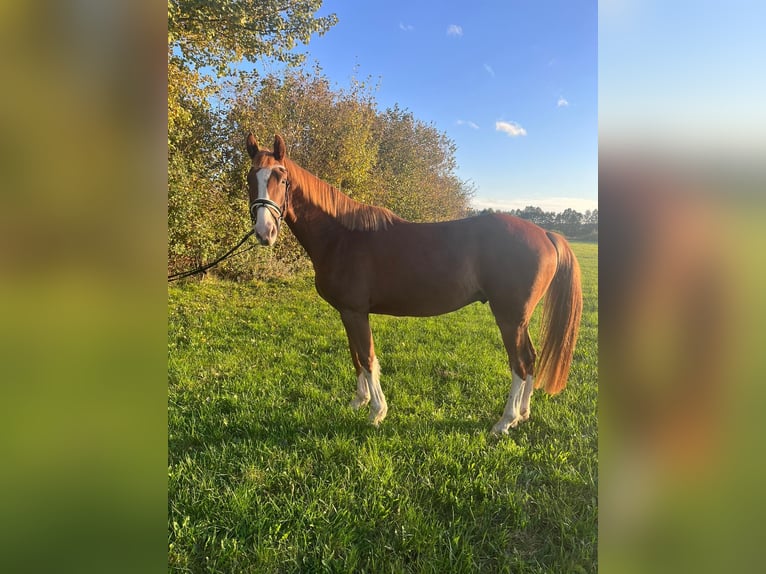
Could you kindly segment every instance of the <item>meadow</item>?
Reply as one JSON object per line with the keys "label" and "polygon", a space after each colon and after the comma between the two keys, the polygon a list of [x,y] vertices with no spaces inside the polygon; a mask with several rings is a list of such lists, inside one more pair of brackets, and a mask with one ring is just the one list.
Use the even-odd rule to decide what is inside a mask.
{"label": "meadow", "polygon": [[[487,306],[477,303],[450,314],[426,319],[370,316],[389,412],[379,429],[367,423],[367,408],[356,413],[348,406],[357,383],[340,317],[314,290],[312,275],[303,274],[286,280],[240,283],[208,279],[169,286],[168,367],[168,548],[169,572],[552,572],[595,572],[597,567],[598,436],[597,432],[598,352],[597,244],[572,243],[583,270],[584,313],[568,387],[554,398],[536,390],[532,400],[532,418],[504,437],[495,437],[488,432],[502,413],[512,380],[499,332]],[[539,308],[532,323],[531,337],[537,345]]]}

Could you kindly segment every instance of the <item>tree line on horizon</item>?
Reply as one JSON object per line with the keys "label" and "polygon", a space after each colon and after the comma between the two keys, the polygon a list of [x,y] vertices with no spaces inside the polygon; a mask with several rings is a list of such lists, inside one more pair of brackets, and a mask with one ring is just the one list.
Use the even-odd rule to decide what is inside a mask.
{"label": "tree line on horizon", "polygon": [[541,208],[536,206],[527,206],[523,209],[497,210],[490,208],[470,211],[471,216],[488,213],[506,213],[532,222],[545,229],[558,232],[570,239],[593,241],[598,240],[598,209],[588,210],[582,213],[570,208],[568,208],[561,212],[545,211]]}

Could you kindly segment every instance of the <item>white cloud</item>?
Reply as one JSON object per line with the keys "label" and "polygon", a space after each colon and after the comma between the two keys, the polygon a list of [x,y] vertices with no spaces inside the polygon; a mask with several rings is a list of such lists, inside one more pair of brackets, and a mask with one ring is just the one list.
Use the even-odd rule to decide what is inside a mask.
{"label": "white cloud", "polygon": [[493,77],[495,77],[495,73],[493,69],[490,65],[485,63],[486,64],[483,64],[484,69]]}
{"label": "white cloud", "polygon": [[399,25],[399,29],[406,32],[409,32],[414,30],[414,26],[400,22]]}
{"label": "white cloud", "polygon": [[569,106],[569,102],[562,96],[560,96],[557,102],[557,107],[567,107]]}
{"label": "white cloud", "polygon": [[462,126],[464,125],[469,127],[473,129],[479,129],[479,127],[475,122],[459,119],[455,122],[458,126]]}
{"label": "white cloud", "polygon": [[518,124],[514,122],[497,121],[495,125],[495,130],[507,133],[511,137],[523,136],[527,136],[527,132],[523,127]]}
{"label": "white cloud", "polygon": [[463,31],[462,27],[458,25],[453,24],[448,27],[447,32],[446,32],[448,36],[455,36],[460,37],[463,35]]}
{"label": "white cloud", "polygon": [[528,206],[540,207],[544,211],[559,213],[569,208],[582,213],[589,210],[598,209],[598,201],[593,199],[580,198],[576,197],[559,197],[501,198],[488,198],[474,197],[471,203],[474,208],[478,210],[489,208],[500,211],[508,211],[514,209],[523,209]]}

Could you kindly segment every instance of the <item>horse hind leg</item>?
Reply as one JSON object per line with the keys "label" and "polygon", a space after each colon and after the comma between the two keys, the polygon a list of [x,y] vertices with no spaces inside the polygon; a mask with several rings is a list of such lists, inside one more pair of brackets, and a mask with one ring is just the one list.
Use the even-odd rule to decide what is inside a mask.
{"label": "horse hind leg", "polygon": [[522,397],[521,400],[520,415],[522,421],[527,421],[531,414],[531,399],[534,389],[534,379],[533,375],[527,375]]}
{"label": "horse hind leg", "polygon": [[357,391],[351,403],[352,408],[358,409],[370,402],[369,420],[374,426],[378,426],[387,415],[387,403],[380,384],[380,370],[378,361],[374,351],[374,345],[370,328],[368,315],[354,312],[341,312],[341,317],[348,336],[352,356],[357,372]]}
{"label": "horse hind leg", "polygon": [[512,383],[511,388],[502,417],[493,427],[492,432],[496,434],[507,434],[509,428],[514,428],[520,423],[529,419],[530,412],[530,401],[534,386],[533,373],[535,358],[535,351],[528,334],[527,323],[514,326],[510,324],[498,322],[509,359],[512,375]]}
{"label": "horse hind leg", "polygon": [[512,370],[512,383],[511,388],[502,417],[493,427],[492,434],[507,434],[509,428],[515,428],[522,420],[520,413],[520,406],[522,393],[526,383],[516,372]]}

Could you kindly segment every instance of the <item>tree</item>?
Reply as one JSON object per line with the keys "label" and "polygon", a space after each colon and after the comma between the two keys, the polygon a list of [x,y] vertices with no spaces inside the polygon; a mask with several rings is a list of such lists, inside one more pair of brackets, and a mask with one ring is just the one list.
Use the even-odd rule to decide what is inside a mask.
{"label": "tree", "polygon": [[244,0],[236,2],[224,0],[168,0],[168,13],[169,143],[174,144],[172,136],[183,129],[192,118],[188,111],[189,106],[203,105],[206,99],[220,91],[215,79],[232,74],[232,64],[243,60],[254,61],[265,57],[292,64],[301,63],[305,55],[291,51],[298,42],[308,43],[313,33],[323,34],[338,21],[334,14],[318,18],[313,16],[322,4],[321,0]]}
{"label": "tree", "polygon": [[[280,133],[286,140],[290,157],[309,171],[359,201],[389,208],[405,218],[416,221],[451,219],[465,214],[472,188],[454,175],[456,146],[445,135],[432,126],[416,120],[411,113],[397,107],[377,113],[372,89],[364,81],[354,80],[348,89],[333,88],[317,66],[312,73],[293,69],[280,77],[270,76],[259,79],[241,79],[226,106],[229,110],[225,130],[230,136],[227,146],[230,188],[241,190],[249,162],[243,149],[243,139],[246,132],[253,131],[258,141],[268,145],[275,133]],[[279,258],[294,259],[301,249],[285,227],[275,250]]]}
{"label": "tree", "polygon": [[412,113],[395,106],[378,115],[375,124],[375,138],[378,143],[378,155],[376,167],[376,180],[375,203],[387,207],[404,218],[414,221],[436,221],[461,217],[467,213],[473,189],[469,183],[459,179],[454,172],[456,168],[455,154],[457,149],[454,143],[444,134],[431,125],[415,119]]}
{"label": "tree", "polygon": [[[286,137],[292,159],[355,199],[388,207],[413,220],[437,220],[464,215],[473,188],[455,176],[455,145],[446,135],[397,108],[378,114],[372,94],[366,83],[354,81],[348,90],[335,90],[317,68],[312,75],[291,69],[277,77],[241,72],[234,74],[234,63],[269,58],[295,66],[305,57],[292,49],[299,43],[307,43],[314,33],[323,34],[338,21],[335,15],[315,17],[322,0],[168,0],[168,201],[169,269],[178,270],[211,258],[237,239],[240,232],[249,225],[244,177],[248,162],[242,151],[244,134],[253,130],[260,142],[269,142],[276,132]],[[300,250],[287,233],[275,251],[256,250],[248,255],[249,261],[266,256],[294,259]],[[222,264],[222,268],[247,267],[248,258]]]}
{"label": "tree", "polygon": [[318,18],[314,16],[322,0],[241,0],[234,2],[223,0],[168,0],[168,200],[169,256],[171,269],[202,261],[231,240],[241,227],[226,224],[233,192],[225,176],[225,133],[222,129],[223,119],[210,104],[211,99],[221,97],[223,84],[220,78],[233,73],[232,64],[245,60],[253,61],[270,58],[290,64],[299,64],[304,56],[291,50],[300,42],[307,43],[314,33],[323,34],[338,21],[335,14]]}
{"label": "tree", "polygon": [[534,206],[527,206],[522,210],[515,210],[511,211],[512,214],[523,219],[531,221],[537,225],[546,228],[550,228],[555,220],[555,214],[552,212],[545,212],[540,207]]}
{"label": "tree", "polygon": [[580,213],[570,208],[566,208],[563,212],[556,214],[554,221],[554,228],[565,235],[571,237],[576,235],[580,231],[583,221],[583,215]]}
{"label": "tree", "polygon": [[354,81],[348,90],[333,89],[328,80],[317,66],[312,74],[302,71],[291,71],[279,77],[269,76],[258,82],[241,81],[230,107],[229,130],[236,139],[231,145],[238,150],[242,161],[246,160],[241,151],[243,135],[252,130],[259,141],[270,142],[275,133],[280,133],[287,142],[291,157],[309,171],[353,197],[364,200],[369,189],[370,175],[375,162],[376,147],[373,141],[372,126],[375,115],[374,100],[365,82]]}
{"label": "tree", "polygon": [[292,51],[298,42],[307,44],[314,33],[323,34],[338,22],[335,14],[316,18],[315,13],[321,6],[323,0],[241,0],[234,2],[223,0],[168,0],[168,49],[184,66],[198,70],[208,67],[213,68],[219,77],[230,73],[230,64],[244,59],[252,61],[265,57],[295,65],[303,61],[304,55]]}

